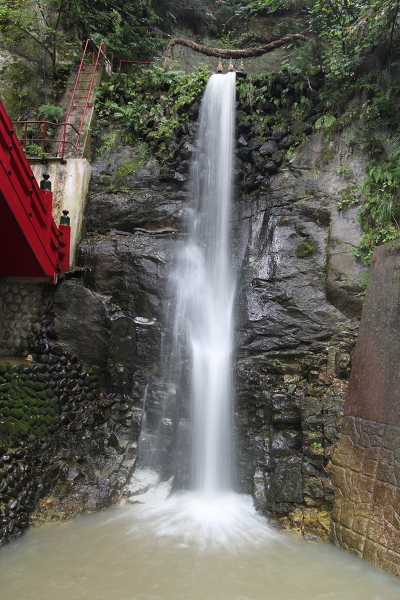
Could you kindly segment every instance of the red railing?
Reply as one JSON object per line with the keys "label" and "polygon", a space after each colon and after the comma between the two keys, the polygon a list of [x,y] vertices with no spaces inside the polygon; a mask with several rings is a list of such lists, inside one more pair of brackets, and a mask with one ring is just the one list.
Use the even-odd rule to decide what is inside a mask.
{"label": "red railing", "polygon": [[145,65],[148,66],[154,63],[152,61],[148,61],[132,60],[119,59],[118,62],[118,71],[122,71],[122,69],[123,65],[128,64],[133,64],[137,67],[136,68],[137,71]]}
{"label": "red railing", "polygon": [[[18,121],[13,122],[16,128],[19,139],[24,149],[29,154],[29,147],[39,146],[41,151],[36,154],[45,163],[47,159],[65,161],[66,152],[76,153],[82,146],[81,137],[85,122],[87,111],[92,105],[90,101],[96,75],[100,69],[106,68],[110,77],[113,72],[113,65],[118,64],[117,70],[121,71],[124,65],[132,64],[136,66],[136,70],[154,63],[150,61],[117,59],[112,55],[108,58],[103,40],[98,47],[88,39],[85,44],[75,80],[73,89],[64,122],[60,123],[54,123],[42,120]],[[79,121],[76,125],[69,121],[74,117]],[[62,132],[58,135],[52,135],[55,128]],[[82,109],[80,114],[76,114],[76,109]],[[54,129],[48,137],[49,128]],[[81,88],[82,83],[88,85]],[[91,74],[87,69],[92,69]],[[84,75],[89,75],[85,80]]]}
{"label": "red railing", "polygon": [[[59,145],[58,153],[63,159],[64,155],[66,142],[66,125],[68,124],[75,108],[83,108],[80,118],[79,124],[77,128],[78,132],[75,147],[81,146],[80,138],[84,125],[87,109],[92,106],[90,103],[90,98],[93,88],[95,78],[97,71],[103,68],[105,61],[107,61],[105,44],[102,40],[99,46],[92,48],[93,44],[89,39],[85,44],[80,64],[78,70],[76,78],[65,120],[66,124],[63,130],[62,138]],[[87,58],[91,53],[92,73],[85,73],[87,66]],[[90,74],[89,78],[84,79],[82,74]],[[82,83],[88,83],[87,87],[81,87]],[[81,96],[78,92],[84,92]]]}
{"label": "red railing", "polygon": [[40,189],[16,135],[13,125],[0,100],[0,271],[0,275],[50,278],[55,281],[57,273],[69,269],[70,229],[68,225],[57,226],[52,217],[52,191]]}
{"label": "red railing", "polygon": [[[73,125],[67,122],[57,123],[47,121],[33,120],[27,121],[12,121],[21,145],[25,152],[29,156],[37,156],[41,155],[42,162],[45,163],[48,157],[56,155],[56,151],[53,151],[54,146],[62,143],[63,147],[60,158],[63,163],[67,146],[72,152],[76,152],[78,148],[76,141],[66,140],[66,134],[67,128],[76,133],[76,139],[79,139],[79,130]],[[53,130],[62,129],[60,134],[57,136]],[[49,138],[49,128],[51,132]],[[36,148],[40,147],[40,152]]]}

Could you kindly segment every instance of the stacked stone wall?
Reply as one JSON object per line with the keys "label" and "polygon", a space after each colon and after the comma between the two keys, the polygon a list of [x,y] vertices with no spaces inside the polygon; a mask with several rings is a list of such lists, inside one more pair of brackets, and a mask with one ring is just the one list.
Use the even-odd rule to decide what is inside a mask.
{"label": "stacked stone wall", "polygon": [[46,311],[47,297],[45,286],[14,283],[7,283],[4,278],[4,281],[0,281],[0,356],[26,356],[28,353],[28,345],[38,331]]}
{"label": "stacked stone wall", "polygon": [[400,286],[400,242],[397,240],[377,248],[373,256],[369,281],[354,358],[340,437],[333,454],[333,483],[337,489],[332,517],[332,540],[338,545],[400,577],[400,407],[399,398],[400,324],[398,319]]}
{"label": "stacked stone wall", "polygon": [[400,427],[350,416],[346,416],[343,421],[340,440],[335,449],[333,457],[333,483],[337,489],[335,505],[332,515],[332,524],[331,539],[336,544],[364,559],[400,577]]}

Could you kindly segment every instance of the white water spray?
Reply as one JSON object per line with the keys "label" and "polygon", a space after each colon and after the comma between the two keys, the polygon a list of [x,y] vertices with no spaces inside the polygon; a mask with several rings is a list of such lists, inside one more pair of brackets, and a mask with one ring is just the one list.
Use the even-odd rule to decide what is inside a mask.
{"label": "white water spray", "polygon": [[233,305],[234,287],[230,262],[230,207],[232,196],[235,106],[235,72],[225,75],[214,75],[209,79],[201,105],[196,153],[192,163],[191,178],[192,204],[188,219],[188,240],[182,249],[176,275],[178,303],[174,329],[175,339],[187,344],[190,361],[190,398],[193,411],[193,452],[194,486],[196,491],[209,496],[231,488],[232,370]]}
{"label": "white water spray", "polygon": [[[235,115],[235,73],[212,75],[206,88],[201,105],[197,146],[191,169],[191,207],[188,211],[185,240],[177,256],[177,265],[170,278],[177,300],[174,320],[172,358],[168,370],[170,387],[183,403],[191,405],[192,437],[192,491],[175,494],[155,508],[154,495],[148,493],[137,501],[154,505],[141,512],[146,531],[164,539],[174,538],[181,543],[194,545],[200,548],[224,547],[233,551],[274,539],[278,536],[256,512],[251,497],[233,493],[232,466],[233,391],[232,387],[233,307],[235,288],[231,262],[230,237],[231,222],[230,211],[233,187],[234,133]],[[165,499],[165,488],[158,495],[161,502]],[[141,473],[147,477],[145,468]],[[158,494],[159,486],[153,492]]]}

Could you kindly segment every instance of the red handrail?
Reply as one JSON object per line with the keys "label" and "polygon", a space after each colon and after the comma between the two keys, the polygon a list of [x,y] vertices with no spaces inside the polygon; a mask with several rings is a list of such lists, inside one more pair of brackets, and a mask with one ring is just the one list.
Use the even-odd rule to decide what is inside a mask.
{"label": "red handrail", "polygon": [[[97,48],[97,52],[92,54],[92,61],[93,69],[88,88],[84,97],[84,101],[83,110],[78,128],[78,133],[76,142],[76,146],[80,146],[80,137],[83,127],[87,110],[91,106],[89,103],[90,98],[96,73],[99,68],[98,66],[101,55],[103,58],[102,67],[106,59],[106,50],[104,41],[102,40]],[[64,157],[66,140],[66,126],[69,122],[73,108],[76,108],[75,100],[80,77],[85,68],[85,61],[89,46],[91,44],[90,40],[86,40],[80,64],[78,70],[65,120],[62,138],[59,144],[58,153],[63,161]]]}
{"label": "red handrail", "polygon": [[[24,149],[29,148],[29,145],[36,143],[41,146],[42,154],[42,161],[45,162],[46,158],[46,145],[63,143],[65,145],[70,145],[76,153],[78,148],[77,144],[68,140],[64,140],[62,135],[54,138],[47,138],[48,125],[58,128],[62,127],[64,132],[68,126],[69,127],[76,132],[77,136],[79,135],[79,131],[73,124],[65,122],[60,123],[56,123],[48,121],[38,120],[28,120],[26,121],[13,121],[13,124],[18,130],[18,126],[23,126],[23,134],[18,136],[21,145]],[[28,137],[28,125],[40,125],[41,133],[40,137]],[[62,160],[64,156],[64,151],[62,154]]]}
{"label": "red handrail", "polygon": [[[43,120],[14,121],[15,126],[24,125],[24,134],[20,137],[20,141],[24,148],[29,146],[29,143],[38,143],[42,149],[41,158],[44,163],[47,158],[60,160],[61,162],[65,162],[65,155],[67,146],[73,152],[77,152],[82,145],[80,139],[84,125],[87,109],[91,106],[90,99],[96,74],[100,68],[99,63],[101,64],[101,68],[108,64],[108,72],[111,77],[113,70],[114,54],[112,53],[110,58],[107,57],[105,44],[103,39],[98,47],[89,40],[86,40],[75,80],[73,89],[65,119],[62,123],[54,123]],[[79,106],[83,108],[79,124],[76,126],[69,122],[74,108],[78,106],[76,103],[81,74],[85,71],[88,56],[91,51],[91,62],[93,70],[89,81],[88,79],[89,86],[85,90],[86,94],[78,99],[85,100],[83,104]],[[117,59],[119,71],[125,63],[131,63],[136,65],[137,70],[142,66],[154,64],[150,61]],[[29,124],[34,124],[41,125],[41,133],[40,137],[28,138],[28,133],[27,129]],[[47,129],[49,125],[55,126],[62,129],[61,134],[55,137],[46,139]],[[54,157],[46,157],[46,144],[57,144],[57,150]],[[67,139],[67,134],[72,130],[67,128],[72,128],[76,135],[74,140]]]}

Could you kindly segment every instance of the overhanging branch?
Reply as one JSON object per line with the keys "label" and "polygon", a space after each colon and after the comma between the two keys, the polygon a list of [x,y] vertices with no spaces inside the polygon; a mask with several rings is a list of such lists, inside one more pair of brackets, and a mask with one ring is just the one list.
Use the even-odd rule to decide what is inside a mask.
{"label": "overhanging branch", "polygon": [[175,38],[170,41],[167,47],[166,57],[164,63],[164,70],[167,71],[169,67],[175,45],[180,45],[188,47],[197,52],[209,56],[228,59],[233,58],[249,58],[263,55],[276,49],[290,42],[297,41],[308,41],[307,37],[301,34],[291,34],[279,39],[257,48],[231,49],[211,48],[183,38]]}

